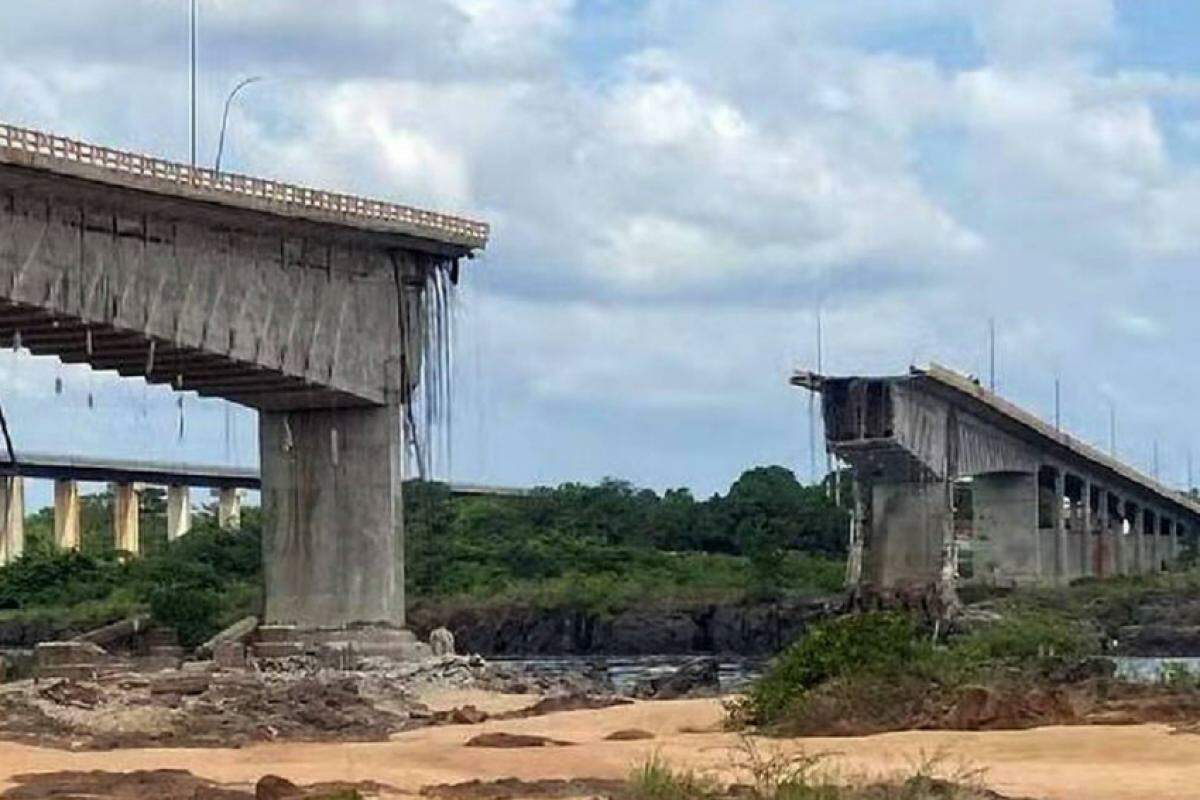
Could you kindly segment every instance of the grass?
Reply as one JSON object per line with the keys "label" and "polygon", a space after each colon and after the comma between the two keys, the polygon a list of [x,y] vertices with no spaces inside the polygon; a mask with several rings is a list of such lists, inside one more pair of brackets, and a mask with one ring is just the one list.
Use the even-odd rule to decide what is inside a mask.
{"label": "grass", "polygon": [[802,749],[789,752],[777,747],[765,747],[749,737],[742,737],[732,769],[744,782],[724,786],[714,778],[694,771],[674,768],[657,752],[633,768],[628,779],[628,793],[631,800],[789,800],[981,800],[998,797],[987,792],[983,785],[983,771],[965,766],[953,766],[944,755],[923,756],[905,772],[879,778],[844,776],[829,763],[832,753],[812,753]]}

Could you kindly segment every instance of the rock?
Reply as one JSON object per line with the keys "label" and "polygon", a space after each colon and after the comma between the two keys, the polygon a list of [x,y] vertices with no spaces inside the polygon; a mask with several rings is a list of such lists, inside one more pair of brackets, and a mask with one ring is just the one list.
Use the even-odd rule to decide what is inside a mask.
{"label": "rock", "polygon": [[666,675],[654,676],[641,679],[635,685],[632,692],[633,696],[643,699],[655,699],[662,700],[715,695],[720,693],[719,665],[715,658],[701,657],[686,662],[673,672]]}
{"label": "rock", "polygon": [[613,695],[568,694],[544,698],[530,706],[496,715],[495,719],[513,719],[534,717],[563,711],[594,710],[633,703],[629,699]]}
{"label": "rock", "polygon": [[605,740],[612,741],[628,741],[647,740],[654,739],[655,735],[651,732],[639,729],[622,729],[609,734],[605,738]]}
{"label": "rock", "polygon": [[429,643],[433,656],[438,657],[450,655],[451,656],[455,654],[455,640],[453,635],[446,627],[439,627],[430,632],[429,639]]}
{"label": "rock", "polygon": [[79,708],[90,709],[95,707],[101,703],[101,692],[94,686],[87,686],[67,680],[61,680],[41,687],[37,692],[38,696],[61,706],[71,706]]}
{"label": "rock", "polygon": [[1118,632],[1119,651],[1126,655],[1148,655],[1164,657],[1188,656],[1200,650],[1200,625],[1179,625],[1148,624],[1121,627]]}
{"label": "rock", "polygon": [[274,775],[268,775],[261,778],[257,783],[255,789],[255,800],[288,800],[292,798],[301,798],[305,797],[306,792],[296,785],[284,778]]}
{"label": "rock", "polygon": [[473,705],[467,705],[444,711],[436,712],[430,717],[432,724],[453,725],[468,725],[481,724],[489,718],[488,714]]}
{"label": "rock", "polygon": [[464,745],[468,747],[493,748],[515,748],[565,746],[569,746],[573,743],[537,735],[519,734],[513,734],[502,732],[480,734],[471,738]]}

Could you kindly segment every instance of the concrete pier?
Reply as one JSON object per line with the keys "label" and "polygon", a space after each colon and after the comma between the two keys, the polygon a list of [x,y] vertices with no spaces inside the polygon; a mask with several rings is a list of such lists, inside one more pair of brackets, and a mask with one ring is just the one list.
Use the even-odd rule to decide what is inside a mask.
{"label": "concrete pier", "polygon": [[191,527],[190,488],[183,485],[173,485],[168,487],[167,494],[167,535],[168,541],[174,541],[187,533]]}
{"label": "concrete pier", "polygon": [[20,557],[24,551],[25,540],[24,527],[25,511],[23,478],[16,476],[0,478],[0,519],[3,523],[3,529],[0,533],[0,564],[10,563]]}
{"label": "concrete pier", "polygon": [[235,487],[224,487],[217,491],[218,504],[217,504],[218,526],[224,530],[238,530],[241,526],[241,490]]}
{"label": "concrete pier", "polygon": [[78,482],[68,479],[55,480],[54,491],[54,529],[56,546],[61,550],[78,550],[81,544],[82,509]]}
{"label": "concrete pier", "polygon": [[263,542],[267,621],[323,628],[358,623],[379,623],[399,627],[405,622],[403,552],[400,510],[401,413],[399,403],[388,407],[260,414],[260,455],[262,467]]}
{"label": "concrete pier", "polygon": [[140,495],[139,487],[135,484],[124,483],[113,485],[114,539],[114,546],[116,550],[135,556],[141,554],[139,525]]}

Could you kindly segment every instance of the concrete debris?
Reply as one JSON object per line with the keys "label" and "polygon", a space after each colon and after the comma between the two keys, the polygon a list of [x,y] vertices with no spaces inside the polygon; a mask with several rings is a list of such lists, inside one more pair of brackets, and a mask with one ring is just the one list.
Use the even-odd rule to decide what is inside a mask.
{"label": "concrete debris", "polygon": [[429,643],[432,653],[435,657],[452,656],[455,654],[455,640],[453,635],[446,627],[439,627],[430,632]]}
{"label": "concrete debris", "polygon": [[239,620],[221,631],[196,649],[197,657],[211,656],[215,658],[218,651],[222,646],[231,645],[245,645],[249,639],[253,636],[259,627],[259,621],[256,616],[250,615]]}

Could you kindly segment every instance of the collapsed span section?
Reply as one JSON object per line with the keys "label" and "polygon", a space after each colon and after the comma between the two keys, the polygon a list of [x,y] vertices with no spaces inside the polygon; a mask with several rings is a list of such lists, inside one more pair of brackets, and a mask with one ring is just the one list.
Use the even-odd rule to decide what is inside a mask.
{"label": "collapsed span section", "polygon": [[1200,503],[1189,495],[1175,491],[1069,435],[989,391],[972,379],[936,365],[904,375],[832,377],[803,372],[793,375],[792,384],[820,393],[827,449],[852,468],[854,492],[847,578],[858,588],[883,591],[944,590],[971,582],[1006,586],[1059,584],[1081,577],[1147,573],[1171,568],[1181,557],[1183,543],[1200,530]]}
{"label": "collapsed span section", "polygon": [[445,310],[445,285],[457,281],[461,262],[487,243],[488,225],[454,216],[240,175],[220,173],[0,124],[0,343],[244,404],[259,410],[267,619],[312,628],[361,623],[404,624],[402,519],[399,500],[406,408],[429,359],[430,335]]}

